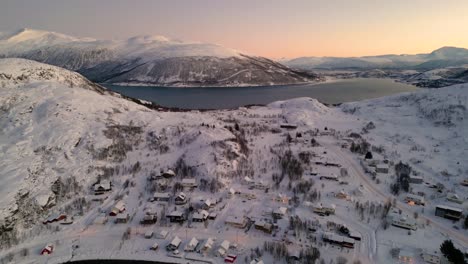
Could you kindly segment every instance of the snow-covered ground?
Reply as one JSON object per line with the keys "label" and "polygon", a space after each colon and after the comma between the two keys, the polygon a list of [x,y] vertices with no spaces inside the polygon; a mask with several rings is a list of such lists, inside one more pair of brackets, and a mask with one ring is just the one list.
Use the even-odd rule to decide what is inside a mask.
{"label": "snow-covered ground", "polygon": [[[462,220],[456,223],[434,215],[437,203],[462,208],[466,216],[466,187],[459,184],[468,176],[468,164],[463,160],[468,154],[468,85],[460,85],[436,90],[428,90],[330,107],[310,98],[300,98],[272,103],[263,107],[240,108],[235,110],[172,112],[162,109],[151,109],[124,98],[90,82],[78,74],[56,67],[20,59],[1,59],[0,65],[0,236],[2,243],[0,257],[4,262],[25,263],[60,263],[71,260],[104,258],[154,260],[182,263],[223,263],[225,259],[216,253],[225,239],[231,243],[227,253],[237,255],[236,263],[248,263],[256,257],[267,263],[287,263],[280,247],[285,247],[289,255],[313,252],[312,248],[318,249],[325,264],[342,256],[352,263],[396,263],[390,252],[394,247],[414,252],[415,263],[422,263],[420,252],[437,250],[444,239],[450,238],[462,251],[468,247],[468,232],[462,228]],[[390,185],[395,182],[394,163],[408,163],[424,182],[410,185],[410,192],[425,194],[426,206],[410,205],[404,202],[406,193],[402,192],[396,197],[390,193]],[[370,143],[373,160],[388,160],[389,173],[367,173],[363,155],[350,151],[351,141],[358,145],[363,139]],[[329,232],[346,237],[339,230],[342,225],[363,238],[355,241],[353,249],[324,242],[322,234]],[[389,204],[404,217],[415,219],[417,229],[410,231],[385,224]],[[150,202],[155,191],[177,196],[181,190],[188,196],[187,204],[176,205],[172,197],[169,202]],[[198,223],[191,219],[207,200],[218,201],[206,210],[217,215],[216,219]],[[115,223],[116,217],[108,215],[118,200],[124,202],[129,218],[128,223]],[[215,240],[211,249],[185,253],[184,248],[194,236],[199,242],[199,250],[210,237]],[[112,181],[112,190],[101,195],[93,195],[93,185],[99,179]],[[45,225],[41,223],[50,215],[66,213],[69,220],[73,215],[73,223],[66,225],[61,221]],[[174,211],[183,212],[189,219],[182,224],[169,222],[165,216]],[[180,253],[175,256],[165,248],[175,236],[181,239]],[[139,224],[149,209],[157,214],[157,223],[150,225]],[[248,217],[245,227],[239,228],[226,224],[227,219]],[[254,223],[269,221],[274,227],[271,234],[256,229]],[[316,214],[312,211],[319,206],[335,208],[335,215]],[[195,178],[198,188],[181,187],[182,178]],[[145,238],[144,234],[151,230],[157,233],[168,231],[167,238]],[[155,176],[168,169],[175,170],[177,176],[161,179]],[[40,251],[48,244],[54,245],[54,252],[48,256],[39,256]],[[459,204],[447,200],[449,194],[457,194],[463,203]],[[272,217],[284,206],[288,211],[280,218]],[[156,242],[160,245],[156,252],[149,249]],[[104,214],[108,220],[105,224],[98,221]],[[303,263],[313,263],[310,259],[302,258]],[[297,128],[284,128],[285,123]]]}

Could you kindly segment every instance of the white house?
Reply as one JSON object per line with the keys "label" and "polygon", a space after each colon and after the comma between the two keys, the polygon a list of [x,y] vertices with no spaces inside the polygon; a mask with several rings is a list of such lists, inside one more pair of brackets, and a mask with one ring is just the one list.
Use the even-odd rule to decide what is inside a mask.
{"label": "white house", "polygon": [[214,243],[214,239],[212,238],[208,238],[204,245],[203,244],[202,251],[207,251],[211,249],[212,249]]}
{"label": "white house", "polygon": [[226,255],[227,252],[229,248],[230,244],[231,243],[227,240],[224,240],[221,244],[217,252],[220,256],[222,256]]}
{"label": "white house", "polygon": [[155,236],[159,239],[164,239],[168,236],[169,232],[165,230],[162,230]]}
{"label": "white house", "polygon": [[192,217],[192,220],[195,222],[202,222],[208,219],[209,214],[206,210],[202,210],[199,212],[195,212]]}
{"label": "white house", "polygon": [[172,251],[173,251],[179,248],[179,247],[181,243],[182,242],[180,238],[176,236],[167,246],[167,250]]}
{"label": "white house", "polygon": [[184,250],[184,251],[188,252],[192,252],[195,251],[196,247],[198,246],[199,242],[194,236],[185,247]]}
{"label": "white house", "polygon": [[283,217],[287,214],[287,210],[288,211],[286,207],[280,207],[273,212],[273,216],[276,218],[281,218]]}
{"label": "white house", "polygon": [[110,214],[111,216],[115,216],[119,214],[120,213],[124,212],[126,210],[125,203],[122,201],[118,201],[114,206],[111,211]]}

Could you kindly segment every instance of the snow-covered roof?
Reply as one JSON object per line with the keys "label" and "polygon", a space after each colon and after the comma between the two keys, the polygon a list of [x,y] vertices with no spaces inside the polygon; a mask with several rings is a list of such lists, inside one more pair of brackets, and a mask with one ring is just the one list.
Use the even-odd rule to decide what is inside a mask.
{"label": "snow-covered roof", "polygon": [[463,211],[463,209],[458,208],[445,205],[437,205],[436,208],[439,208],[449,210],[456,211],[462,213]]}

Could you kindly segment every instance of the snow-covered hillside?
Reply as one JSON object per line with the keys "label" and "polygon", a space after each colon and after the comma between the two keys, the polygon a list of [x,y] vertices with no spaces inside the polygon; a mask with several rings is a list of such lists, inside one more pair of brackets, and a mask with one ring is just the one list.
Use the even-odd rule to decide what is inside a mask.
{"label": "snow-covered hillside", "polygon": [[115,40],[109,41],[84,38],[76,38],[58,33],[28,29],[23,29],[18,32],[0,34],[0,57],[20,57],[54,65],[77,71],[96,82],[118,83],[136,85],[193,86],[233,86],[289,84],[320,80],[316,74],[294,71],[285,66],[262,57],[250,56],[242,54],[238,51],[215,44],[172,40],[162,36],[138,36],[123,40]]}
{"label": "snow-covered hillside", "polygon": [[[173,112],[154,106],[148,108],[94,84],[78,74],[57,67],[22,59],[0,59],[0,237],[0,261],[19,263],[63,263],[67,261],[96,258],[158,260],[174,263],[224,263],[227,254],[236,255],[239,264],[261,259],[266,263],[286,263],[298,257],[301,263],[312,263],[321,259],[327,263],[343,258],[364,263],[394,263],[395,249],[413,254],[415,262],[421,261],[421,253],[437,250],[444,239],[451,238],[458,248],[468,248],[468,231],[462,229],[463,223],[435,216],[435,205],[440,204],[458,208],[466,214],[467,205],[466,186],[461,185],[468,172],[468,167],[463,158],[467,156],[468,106],[468,86],[462,85],[433,90],[428,90],[345,104],[339,107],[328,107],[311,98],[300,98],[272,103],[266,106],[232,110]],[[396,165],[401,161],[412,168],[411,176],[422,176],[422,182],[410,184],[409,192],[425,196],[425,206],[407,203],[406,190],[394,194],[391,187],[396,181]],[[409,231],[392,225],[392,214],[412,223]],[[182,241],[177,253],[165,247],[178,238]],[[48,243],[54,247],[51,256],[40,256],[41,251]],[[366,151],[372,151],[373,159],[363,160]],[[163,238],[149,232],[168,232]],[[167,194],[169,201],[156,200]],[[192,251],[193,237],[198,242]],[[201,218],[206,213],[211,214],[209,219]],[[150,250],[157,242],[159,249]],[[370,166],[376,162],[380,170]],[[181,217],[181,223],[172,222]],[[150,223],[141,223],[150,217]]]}

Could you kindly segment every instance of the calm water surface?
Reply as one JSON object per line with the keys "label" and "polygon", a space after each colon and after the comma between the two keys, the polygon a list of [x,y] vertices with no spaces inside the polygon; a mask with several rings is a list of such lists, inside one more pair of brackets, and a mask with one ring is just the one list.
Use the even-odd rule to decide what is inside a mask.
{"label": "calm water surface", "polygon": [[340,80],[333,82],[315,84],[272,86],[250,87],[195,87],[183,88],[163,87],[141,86],[118,86],[105,84],[105,86],[110,89],[130,97],[151,101],[163,106],[184,108],[191,109],[216,109],[233,108],[246,105],[257,104],[267,104],[276,101],[300,97],[310,97],[318,99],[322,103],[333,104],[374,98],[397,93],[418,90],[417,87],[401,83],[388,79],[360,79],[354,79]]}

